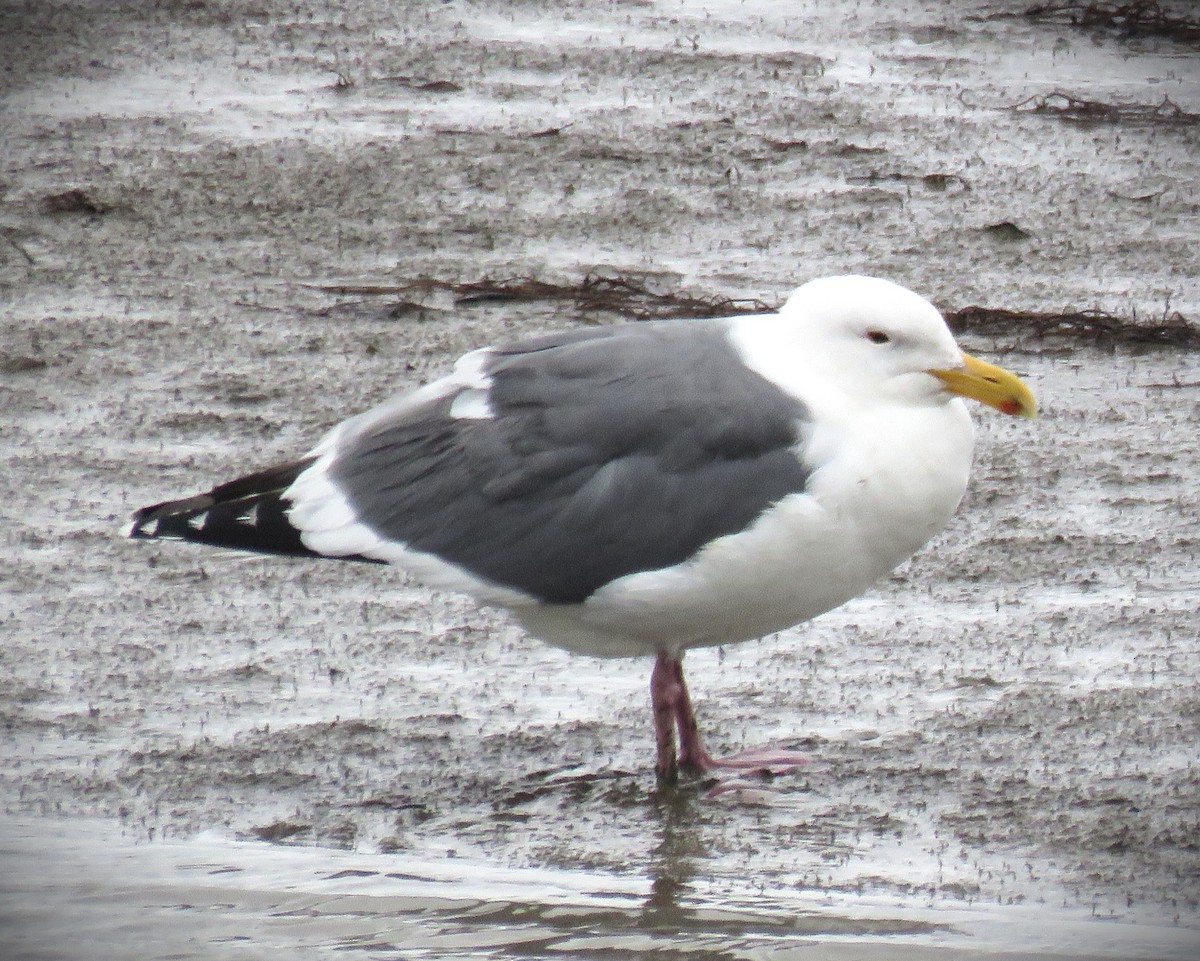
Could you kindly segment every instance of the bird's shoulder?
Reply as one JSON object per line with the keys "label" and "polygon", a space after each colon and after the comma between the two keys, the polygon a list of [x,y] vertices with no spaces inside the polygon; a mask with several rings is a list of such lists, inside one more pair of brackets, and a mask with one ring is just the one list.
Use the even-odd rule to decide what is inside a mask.
{"label": "bird's shoulder", "polygon": [[796,425],[807,417],[803,402],[746,365],[729,336],[731,321],[721,319],[634,323],[553,333],[476,352],[470,365],[485,379],[488,406],[499,424],[519,420],[523,434],[538,429],[555,439],[604,438],[633,446],[690,443],[706,451],[723,450],[730,456],[796,442]]}

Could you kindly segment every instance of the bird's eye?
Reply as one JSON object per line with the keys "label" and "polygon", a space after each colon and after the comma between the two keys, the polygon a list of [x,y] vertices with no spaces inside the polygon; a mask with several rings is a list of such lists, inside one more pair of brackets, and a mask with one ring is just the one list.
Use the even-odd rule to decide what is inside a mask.
{"label": "bird's eye", "polygon": [[866,332],[866,336],[869,341],[875,344],[884,344],[889,343],[891,339],[888,334],[880,330],[873,329]]}

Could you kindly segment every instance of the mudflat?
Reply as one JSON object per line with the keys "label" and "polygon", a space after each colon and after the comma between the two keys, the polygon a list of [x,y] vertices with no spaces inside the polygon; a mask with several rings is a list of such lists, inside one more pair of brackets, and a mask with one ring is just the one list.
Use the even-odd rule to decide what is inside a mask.
{"label": "mudflat", "polygon": [[[0,926],[16,958],[66,958],[103,945],[127,957],[314,957],[349,949],[371,957],[642,956],[669,949],[691,957],[1193,957],[1200,940],[1200,567],[1200,347],[1196,239],[1200,232],[1200,67],[1187,4],[1160,7],[1175,31],[1023,15],[1024,3],[497,2],[319,4],[231,2],[10,5],[0,12],[0,706],[5,746],[0,755]],[[975,412],[980,436],[971,492],[949,530],[884,584],[818,621],[756,643],[691,654],[686,665],[712,747],[723,751],[768,742],[807,751],[811,764],[744,794],[705,799],[703,784],[655,789],[645,663],[572,657],[529,640],[499,616],[378,567],[246,557],[122,538],[130,511],[302,453],[335,421],[435,376],[468,348],[571,325],[776,305],[802,280],[842,271],[886,275],[934,299],[955,323],[965,348],[1025,374],[1044,408],[1034,424]]]}

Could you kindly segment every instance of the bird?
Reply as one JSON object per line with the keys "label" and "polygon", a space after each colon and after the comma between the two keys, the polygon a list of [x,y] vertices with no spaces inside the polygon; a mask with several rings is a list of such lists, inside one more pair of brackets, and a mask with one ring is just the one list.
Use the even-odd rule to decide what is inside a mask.
{"label": "bird", "polygon": [[797,288],[776,311],[721,318],[652,320],[571,329],[468,352],[448,374],[339,423],[303,456],[216,485],[205,493],[146,506],[134,514],[128,534],[136,538],[168,538],[268,554],[310,556],[396,565],[436,589],[468,594],[481,605],[506,609],[530,635],[576,654],[654,659],[650,682],[657,779],[663,784],[724,769],[786,771],[806,760],[791,750],[756,749],[718,758],[705,748],[682,667],[687,650],[748,641],[793,628],[849,601],[914,554],[947,524],[967,490],[975,438],[966,398],[1013,416],[1037,417],[1035,395],[1017,375],[963,352],[935,305],[917,293],[885,278],[847,275],[816,278]]}

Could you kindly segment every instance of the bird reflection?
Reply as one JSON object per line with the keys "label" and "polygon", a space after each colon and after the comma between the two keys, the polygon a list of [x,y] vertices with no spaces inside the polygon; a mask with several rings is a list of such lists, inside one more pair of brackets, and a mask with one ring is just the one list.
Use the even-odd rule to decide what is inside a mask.
{"label": "bird reflection", "polygon": [[654,848],[651,869],[651,889],[642,911],[642,926],[656,929],[675,928],[693,912],[680,906],[678,901],[688,893],[695,876],[697,858],[704,854],[700,833],[695,830],[697,821],[702,819],[705,813],[699,810],[700,797],[689,791],[670,787],[655,792],[650,799],[651,810],[659,825],[657,844]]}

